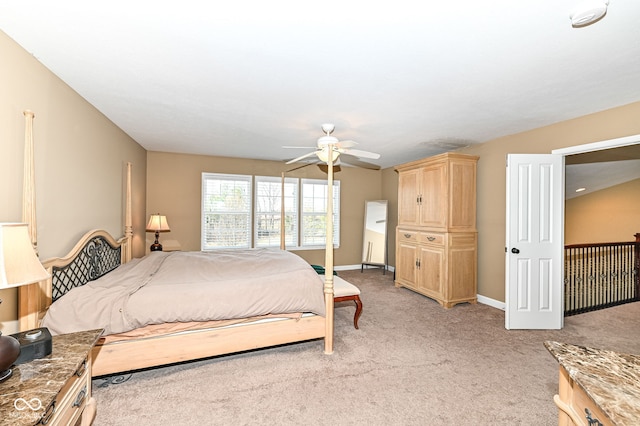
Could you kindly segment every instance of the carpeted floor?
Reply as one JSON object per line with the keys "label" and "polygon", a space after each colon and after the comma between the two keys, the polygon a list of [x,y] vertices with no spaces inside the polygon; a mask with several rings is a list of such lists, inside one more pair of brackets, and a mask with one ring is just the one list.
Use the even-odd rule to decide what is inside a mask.
{"label": "carpeted floor", "polygon": [[407,290],[393,287],[392,272],[384,276],[379,268],[364,271],[340,271],[340,276],[361,288],[364,307],[358,330],[353,328],[353,303],[336,305],[335,354],[324,355],[322,341],[314,341],[215,358],[134,373],[127,382],[101,387],[103,380],[94,379],[93,388],[98,408],[95,426],[121,425],[405,425],[557,425],[557,410],[552,400],[558,385],[558,364],[542,345],[546,339],[631,353],[640,353],[640,302],[568,318],[562,331],[508,331],[504,329],[504,312],[485,305],[462,304],[446,310],[432,300]]}

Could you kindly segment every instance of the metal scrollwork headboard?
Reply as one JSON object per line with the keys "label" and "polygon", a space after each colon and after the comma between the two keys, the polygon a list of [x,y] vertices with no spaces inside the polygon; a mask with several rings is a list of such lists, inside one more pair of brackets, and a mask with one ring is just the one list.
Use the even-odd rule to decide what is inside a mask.
{"label": "metal scrollwork headboard", "polygon": [[55,301],[73,288],[81,286],[102,276],[113,270],[121,264],[121,252],[122,248],[113,246],[103,236],[96,236],[88,241],[73,260],[72,262],[62,267],[52,267],[52,301]]}

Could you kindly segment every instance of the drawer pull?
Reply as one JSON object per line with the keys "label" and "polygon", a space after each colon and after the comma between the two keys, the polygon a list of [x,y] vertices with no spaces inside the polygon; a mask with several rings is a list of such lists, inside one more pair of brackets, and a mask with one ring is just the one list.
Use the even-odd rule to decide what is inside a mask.
{"label": "drawer pull", "polygon": [[86,358],[78,369],[75,374],[76,376],[80,377],[83,375],[86,370],[87,364],[87,360]]}
{"label": "drawer pull", "polygon": [[84,401],[87,393],[87,387],[85,386],[78,394],[73,404],[73,407],[80,407]]}
{"label": "drawer pull", "polygon": [[45,425],[50,421],[52,417],[55,412],[55,407],[56,401],[54,400],[48,408],[46,412],[44,413],[40,422],[40,424]]}
{"label": "drawer pull", "polygon": [[436,238],[432,236],[428,236],[427,239],[427,240],[431,242],[435,240]]}
{"label": "drawer pull", "polygon": [[597,418],[593,418],[591,417],[592,415],[589,409],[587,408],[585,408],[585,417],[587,421],[589,426],[604,426]]}
{"label": "drawer pull", "polygon": [[411,234],[405,233],[404,236],[406,238],[411,238]]}

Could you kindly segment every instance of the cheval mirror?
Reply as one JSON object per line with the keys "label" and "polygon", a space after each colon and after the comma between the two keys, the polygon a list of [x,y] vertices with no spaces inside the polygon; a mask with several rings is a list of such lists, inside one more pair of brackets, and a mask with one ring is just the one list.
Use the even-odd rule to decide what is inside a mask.
{"label": "cheval mirror", "polygon": [[387,200],[378,200],[374,201],[365,201],[364,231],[363,234],[363,251],[361,269],[361,273],[365,266],[372,266],[384,268],[382,272],[386,274],[387,264],[387,210],[388,204]]}

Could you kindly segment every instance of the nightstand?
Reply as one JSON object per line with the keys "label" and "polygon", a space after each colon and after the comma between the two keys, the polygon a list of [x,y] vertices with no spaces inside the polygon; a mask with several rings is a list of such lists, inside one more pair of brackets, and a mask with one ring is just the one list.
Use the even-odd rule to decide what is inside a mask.
{"label": "nightstand", "polygon": [[0,384],[0,421],[16,426],[45,424],[50,425],[90,425],[95,417],[96,407],[95,401],[91,396],[91,350],[104,330],[99,329],[61,335],[52,337],[52,352],[49,356],[13,367],[13,377]]}

